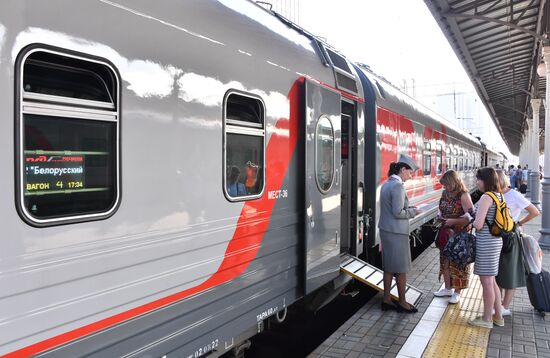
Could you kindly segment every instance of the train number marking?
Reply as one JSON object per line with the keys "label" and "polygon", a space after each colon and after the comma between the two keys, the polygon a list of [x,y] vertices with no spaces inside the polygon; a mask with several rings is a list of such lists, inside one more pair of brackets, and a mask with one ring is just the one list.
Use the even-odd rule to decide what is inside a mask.
{"label": "train number marking", "polygon": [[282,198],[287,198],[288,196],[288,190],[284,189],[282,190],[274,190],[268,191],[268,200],[272,200]]}

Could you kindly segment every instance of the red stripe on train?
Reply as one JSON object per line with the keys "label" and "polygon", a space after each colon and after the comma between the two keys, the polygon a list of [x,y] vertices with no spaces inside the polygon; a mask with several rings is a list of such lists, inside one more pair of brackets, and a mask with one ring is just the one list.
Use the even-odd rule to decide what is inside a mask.
{"label": "red stripe on train", "polygon": [[280,190],[293,153],[297,142],[299,127],[300,110],[302,101],[301,88],[305,79],[301,78],[294,83],[288,95],[290,106],[289,119],[282,118],[277,121],[266,148],[266,179],[265,194],[261,198],[245,203],[238,220],[235,232],[226,250],[223,261],[217,271],[202,284],[104,319],[73,330],[34,344],[2,356],[2,358],[25,357],[51,349],[91,334],[168,305],[190,296],[226,282],[239,276],[255,258],[268,225],[276,200],[269,200],[267,193],[272,190]]}

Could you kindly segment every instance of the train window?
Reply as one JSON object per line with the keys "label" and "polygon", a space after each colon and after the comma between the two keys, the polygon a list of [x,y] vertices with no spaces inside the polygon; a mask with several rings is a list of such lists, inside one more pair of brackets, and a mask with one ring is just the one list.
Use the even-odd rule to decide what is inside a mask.
{"label": "train window", "polygon": [[58,55],[46,52],[32,53],[24,63],[23,89],[26,98],[40,98],[40,96],[53,99],[49,96],[56,96],[55,100],[59,102],[70,102],[74,100],[96,101],[99,106],[111,108],[114,102],[115,92],[114,77],[102,66],[93,62],[84,62],[67,57],[60,61]]}
{"label": "train window", "polygon": [[444,171],[451,169],[451,151],[449,147],[446,147],[445,154],[446,152],[445,159],[445,166]]}
{"label": "train window", "polygon": [[320,191],[324,193],[328,192],[332,184],[334,177],[334,159],[335,155],[334,140],[334,130],[331,122],[329,118],[325,116],[321,116],[317,122],[315,144],[315,164],[316,180]]}
{"label": "train window", "polygon": [[260,197],[264,189],[265,164],[264,160],[265,136],[264,105],[260,97],[231,90],[225,95],[224,116],[224,130],[225,142],[224,159],[226,172],[223,181],[224,194],[231,201],[249,200]]}
{"label": "train window", "polygon": [[426,176],[430,176],[431,174],[431,145],[428,141],[424,143],[423,164],[423,175]]}
{"label": "train window", "polygon": [[458,169],[458,150],[455,148],[453,152],[453,168],[456,172]]}
{"label": "train window", "polygon": [[118,79],[114,68],[107,62],[82,55],[70,54],[58,49],[33,47],[25,50],[18,57],[20,111],[17,116],[16,137],[18,149],[17,161],[18,211],[30,225],[43,226],[106,218],[114,212],[120,200],[119,153],[119,130]]}
{"label": "train window", "polygon": [[443,171],[442,164],[442,146],[441,144],[437,144],[436,147],[436,175],[441,175]]}

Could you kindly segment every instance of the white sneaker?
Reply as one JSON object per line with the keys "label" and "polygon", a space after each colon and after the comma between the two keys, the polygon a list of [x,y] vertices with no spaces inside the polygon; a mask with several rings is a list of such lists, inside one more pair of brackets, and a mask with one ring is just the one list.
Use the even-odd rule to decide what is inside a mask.
{"label": "white sneaker", "polygon": [[460,298],[460,294],[456,293],[453,293],[451,297],[448,302],[448,303],[453,304],[455,304],[459,302]]}
{"label": "white sneaker", "polygon": [[[503,317],[506,316],[511,316],[511,310],[509,309],[505,309],[507,308],[502,307],[501,314]],[[495,312],[494,308],[493,307],[492,313],[494,316]]]}
{"label": "white sneaker", "polygon": [[433,293],[435,297],[451,297],[453,293],[453,289],[449,289],[443,288],[438,291]]}

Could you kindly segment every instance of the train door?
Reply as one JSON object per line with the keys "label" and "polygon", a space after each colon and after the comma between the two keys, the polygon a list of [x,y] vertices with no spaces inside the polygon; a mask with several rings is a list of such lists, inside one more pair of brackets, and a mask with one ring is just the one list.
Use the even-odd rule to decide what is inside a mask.
{"label": "train door", "polygon": [[358,130],[357,109],[356,103],[346,100],[342,100],[341,105],[341,174],[342,178],[341,185],[341,252],[350,254],[358,257],[363,251],[363,196],[364,186],[362,176],[359,177],[360,172],[357,167],[362,163],[359,162],[358,137],[360,134]]}
{"label": "train door", "polygon": [[307,80],[305,84],[306,107],[305,112],[305,205],[306,211],[305,234],[305,293],[308,294],[339,275],[340,258],[340,221],[341,179],[340,114],[340,94],[334,91]]}

